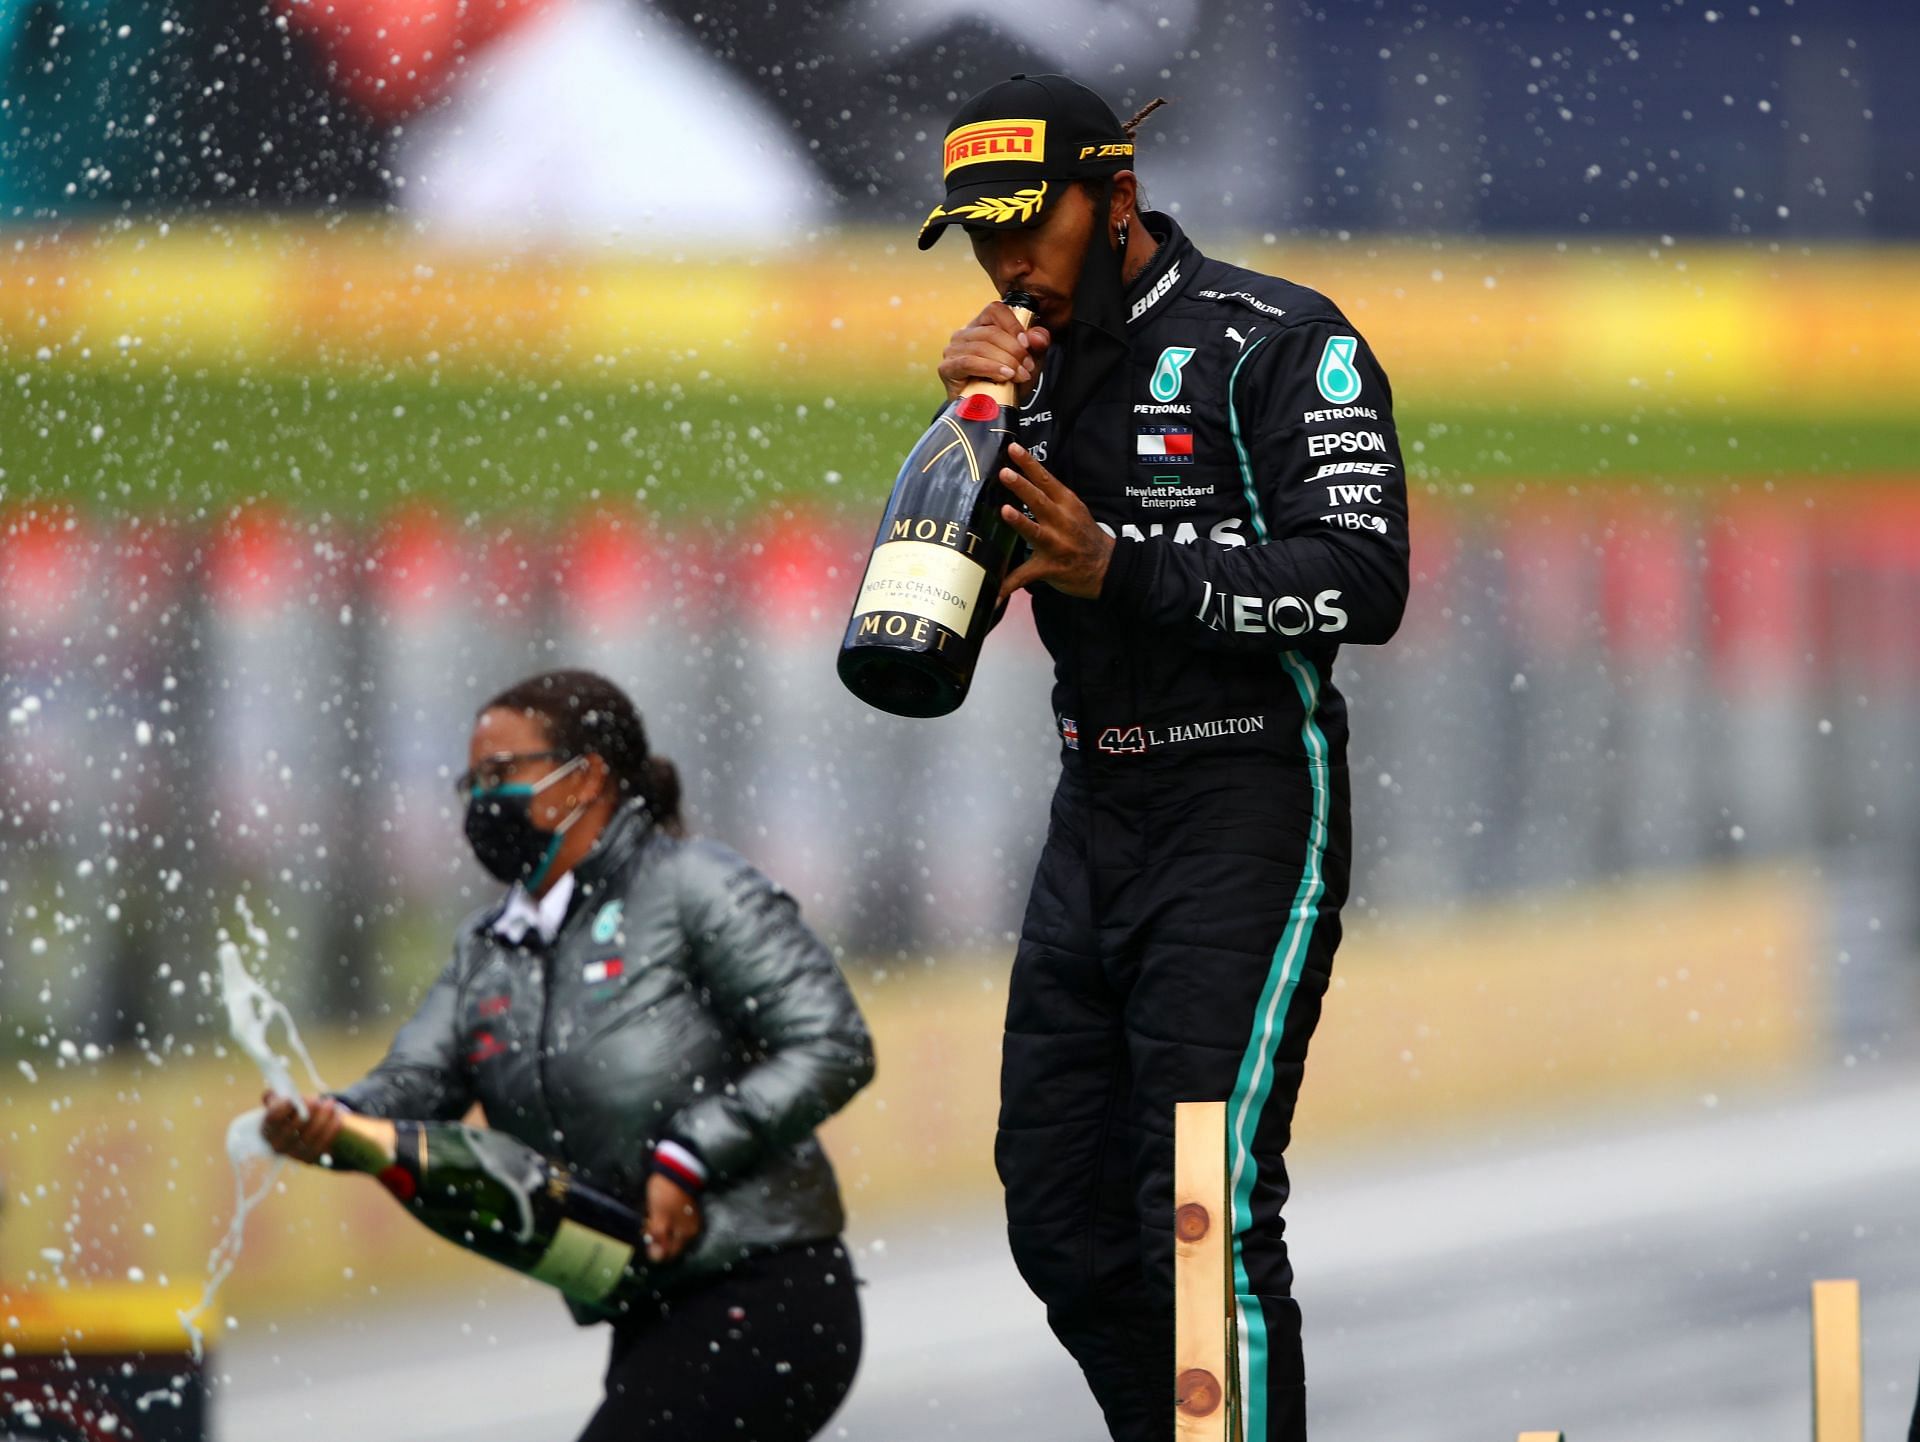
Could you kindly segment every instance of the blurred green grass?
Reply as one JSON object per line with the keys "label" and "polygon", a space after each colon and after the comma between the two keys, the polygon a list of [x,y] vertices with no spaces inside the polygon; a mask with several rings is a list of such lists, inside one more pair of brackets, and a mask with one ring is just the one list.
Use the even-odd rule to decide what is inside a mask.
{"label": "blurred green grass", "polygon": [[[476,375],[111,370],[41,365],[17,369],[0,394],[0,501],[57,500],[84,511],[215,518],[237,504],[272,500],[300,512],[364,518],[407,503],[426,503],[456,515],[535,511],[563,515],[581,506],[645,507],[667,518],[747,519],[780,504],[805,503],[866,521],[937,400],[932,387],[747,389],[670,382]],[[1788,485],[1920,476],[1920,411],[1818,419],[1772,414],[1625,413],[1611,416],[1530,408],[1423,411],[1415,401],[1398,416],[1413,482],[1434,494],[1480,498],[1626,487],[1691,495],[1746,482]]]}

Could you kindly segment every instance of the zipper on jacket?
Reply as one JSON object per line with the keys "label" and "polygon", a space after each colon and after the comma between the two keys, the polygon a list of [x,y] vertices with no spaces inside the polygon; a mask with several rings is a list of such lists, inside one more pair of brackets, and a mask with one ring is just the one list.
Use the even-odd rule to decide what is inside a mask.
{"label": "zipper on jacket", "polygon": [[550,1050],[548,1032],[552,1007],[554,975],[552,947],[540,947],[537,952],[542,982],[542,998],[534,1070],[542,1108],[560,1160],[573,1166],[567,1143],[566,1134],[559,1128],[547,1072],[548,1058]]}

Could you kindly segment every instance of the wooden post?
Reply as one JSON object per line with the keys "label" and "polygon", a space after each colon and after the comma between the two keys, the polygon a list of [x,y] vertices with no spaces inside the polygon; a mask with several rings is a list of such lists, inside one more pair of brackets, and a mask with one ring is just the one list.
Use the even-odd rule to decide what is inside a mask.
{"label": "wooden post", "polygon": [[1813,1380],[1814,1442],[1863,1442],[1863,1377],[1859,1282],[1855,1280],[1825,1280],[1812,1283]]}
{"label": "wooden post", "polygon": [[1240,1442],[1233,1369],[1235,1349],[1234,1296],[1231,1260],[1232,1222],[1227,1171],[1226,1102],[1176,1103],[1174,1203],[1175,1255],[1175,1430],[1177,1442]]}

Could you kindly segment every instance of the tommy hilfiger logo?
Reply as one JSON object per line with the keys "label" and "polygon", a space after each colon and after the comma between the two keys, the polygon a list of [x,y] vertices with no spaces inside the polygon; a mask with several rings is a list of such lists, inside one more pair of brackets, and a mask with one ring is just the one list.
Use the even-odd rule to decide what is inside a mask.
{"label": "tommy hilfiger logo", "polygon": [[583,967],[582,976],[583,982],[590,985],[617,979],[624,974],[624,964],[622,958],[614,957],[587,962]]}
{"label": "tommy hilfiger logo", "polygon": [[1136,443],[1136,457],[1142,463],[1177,465],[1193,463],[1194,454],[1193,434],[1190,427],[1155,425],[1138,428]]}

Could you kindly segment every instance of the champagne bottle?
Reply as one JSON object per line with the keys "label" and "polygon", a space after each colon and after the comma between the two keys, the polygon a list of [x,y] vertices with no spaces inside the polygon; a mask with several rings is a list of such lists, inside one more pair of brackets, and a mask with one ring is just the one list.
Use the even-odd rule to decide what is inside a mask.
{"label": "champagne bottle", "polygon": [[372,1174],[427,1227],[459,1245],[552,1286],[577,1302],[612,1308],[642,1285],[642,1271],[633,1264],[645,1222],[631,1207],[575,1179],[564,1169],[505,1133],[458,1124],[393,1121],[347,1114],[329,1154],[336,1167]]}
{"label": "champagne bottle", "polygon": [[[837,674],[854,695],[879,709],[908,717],[936,717],[955,711],[965,698],[1020,538],[1000,514],[1011,498],[999,477],[1010,438],[1014,383],[975,381],[943,408],[905,461],[895,481],[839,653]],[[1030,324],[1035,302],[1023,292],[1011,291],[1004,298],[1024,329]]]}

